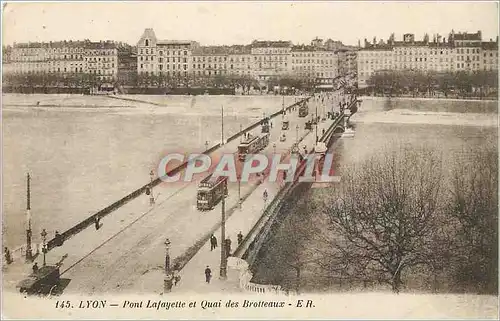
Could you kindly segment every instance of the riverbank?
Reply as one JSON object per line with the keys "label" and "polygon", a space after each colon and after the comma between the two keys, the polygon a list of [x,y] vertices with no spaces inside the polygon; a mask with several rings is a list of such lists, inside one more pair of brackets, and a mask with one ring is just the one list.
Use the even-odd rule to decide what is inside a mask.
{"label": "riverbank", "polygon": [[445,101],[468,102],[486,102],[484,103],[491,102],[498,102],[498,99],[479,99],[479,97],[475,98],[457,98],[435,97],[420,97],[404,96],[400,97],[378,96],[359,96],[359,99],[364,100],[384,101],[391,100],[395,101],[399,100],[403,101],[407,100],[422,101]]}

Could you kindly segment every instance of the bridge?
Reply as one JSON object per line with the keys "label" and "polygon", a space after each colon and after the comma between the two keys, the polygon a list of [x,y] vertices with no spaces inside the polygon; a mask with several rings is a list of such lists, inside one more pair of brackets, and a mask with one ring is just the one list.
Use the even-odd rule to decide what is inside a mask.
{"label": "bridge", "polygon": [[[278,224],[289,211],[283,210],[283,206],[291,207],[310,186],[314,182],[300,182],[296,180],[287,183],[283,181],[277,184],[266,183],[256,189],[252,196],[252,202],[250,206],[244,206],[242,211],[235,217],[227,221],[226,230],[234,231],[229,234],[233,244],[237,242],[236,233],[240,232],[245,236],[240,244],[238,244],[228,259],[227,280],[219,280],[220,252],[219,246],[215,251],[211,251],[208,237],[200,250],[182,269],[183,280],[171,291],[178,292],[185,292],[208,293],[213,291],[213,287],[223,290],[238,291],[247,291],[261,293],[279,293],[281,290],[279,286],[252,283],[252,269],[257,261],[259,252],[273,229],[273,225]],[[344,131],[346,122],[357,109],[358,100],[354,99],[349,102],[348,109],[354,111],[348,115],[342,112],[338,116],[319,125],[321,131],[325,129],[324,133],[319,137],[319,141],[329,146],[338,138],[338,134]],[[202,272],[206,266],[210,267],[214,277],[211,285],[203,284],[203,277]],[[306,133],[302,139],[302,143],[314,145],[316,136]],[[268,192],[270,202],[268,204],[261,199],[263,191]],[[302,175],[305,170],[305,165],[298,168],[298,174]],[[218,238],[220,234],[220,228],[212,231]],[[289,154],[291,150],[286,150],[283,154]]]}
{"label": "bridge", "polygon": [[[58,261],[61,257],[65,257],[61,271],[62,276],[71,280],[65,292],[83,294],[110,292],[162,292],[165,260],[165,238],[171,239],[169,255],[172,259],[172,265],[178,264],[184,279],[175,290],[180,291],[192,289],[204,281],[203,270],[206,264],[210,264],[216,276],[220,251],[210,251],[208,241],[212,234],[219,235],[221,224],[221,203],[210,212],[199,212],[196,208],[197,182],[181,182],[174,184],[161,184],[161,179],[157,178],[82,221],[61,234],[62,246],[57,246],[57,240],[53,239],[48,242],[47,262]],[[307,188],[307,184],[286,184],[282,181],[277,183],[229,183],[226,202],[227,236],[236,244],[236,234],[240,231],[246,235],[244,241],[234,252],[235,256],[252,262],[267,235],[268,230],[285,198],[301,188]],[[294,142],[312,151],[316,138],[312,130],[305,130],[305,122],[310,119],[298,117],[297,106],[300,101],[270,115],[275,124],[270,130],[270,143],[263,152],[269,154],[272,150],[288,155]],[[224,144],[216,144],[202,153],[209,155],[216,153],[235,153],[240,137],[247,133],[260,134],[261,120],[226,139]],[[341,130],[345,116],[341,114],[337,118],[318,123],[317,131],[322,134],[320,139],[328,144],[336,131]],[[281,124],[279,117],[285,110],[290,124],[286,141],[280,141]],[[153,207],[144,193],[150,188],[160,192]],[[171,170],[168,175],[185,172],[186,162]],[[104,224],[98,231],[93,228],[96,217]],[[269,203],[262,200],[262,191],[267,189]],[[204,256],[208,251],[211,257],[207,260]],[[310,105],[310,115],[315,113]],[[240,209],[240,197],[243,201]],[[232,283],[226,282],[227,287]]]}

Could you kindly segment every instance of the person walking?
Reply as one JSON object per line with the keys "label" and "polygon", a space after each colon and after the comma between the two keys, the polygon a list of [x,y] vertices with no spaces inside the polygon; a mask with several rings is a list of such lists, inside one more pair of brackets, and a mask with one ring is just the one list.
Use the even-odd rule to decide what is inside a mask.
{"label": "person walking", "polygon": [[4,254],[5,260],[8,265],[12,263],[13,262],[12,257],[10,251],[7,247],[4,247]]}
{"label": "person walking", "polygon": [[239,245],[241,244],[243,240],[243,236],[241,231],[237,234],[237,238],[238,244]]}
{"label": "person walking", "polygon": [[213,251],[217,246],[217,237],[216,239],[215,235],[212,234],[210,238],[211,247],[211,251]]}
{"label": "person walking", "polygon": [[35,262],[32,268],[33,272],[33,274],[36,274],[38,272],[39,268],[36,262]]}
{"label": "person walking", "polygon": [[100,221],[100,217],[96,216],[95,219],[95,229],[98,230],[99,230],[100,226],[101,228]]}
{"label": "person walking", "polygon": [[211,277],[211,270],[207,264],[206,270],[205,268],[205,273],[206,283],[210,283]]}

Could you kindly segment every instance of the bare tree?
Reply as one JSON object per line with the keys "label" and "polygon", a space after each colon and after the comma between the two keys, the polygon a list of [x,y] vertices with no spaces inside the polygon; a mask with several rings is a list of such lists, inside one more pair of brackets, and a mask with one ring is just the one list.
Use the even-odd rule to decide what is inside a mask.
{"label": "bare tree", "polygon": [[290,208],[286,208],[282,210],[282,219],[278,219],[271,232],[272,236],[268,241],[269,246],[263,246],[265,252],[259,253],[260,258],[266,270],[269,274],[262,277],[266,283],[281,284],[290,289],[293,288],[297,293],[300,291],[304,272],[306,271],[308,266],[318,260],[311,246],[311,240],[317,232],[317,227],[314,226],[311,215],[316,209],[303,203],[290,212]]}
{"label": "bare tree", "polygon": [[448,214],[455,220],[456,232],[453,239],[454,250],[453,263],[455,280],[458,284],[469,289],[473,288],[480,292],[487,293],[498,293],[498,285],[498,155],[496,150],[486,145],[464,154],[468,157],[458,159],[454,168],[451,184],[451,196],[448,201]]}
{"label": "bare tree", "polygon": [[356,279],[365,282],[369,280],[389,284],[394,292],[399,292],[403,283],[403,275],[406,269],[432,264],[433,252],[433,238],[437,232],[436,220],[438,216],[441,191],[441,160],[428,148],[400,147],[383,152],[381,157],[373,157],[359,167],[353,167],[343,174],[341,186],[337,198],[327,207],[327,213],[332,230],[337,236],[334,241],[330,243],[339,262],[335,268],[341,267],[343,271],[351,280]]}

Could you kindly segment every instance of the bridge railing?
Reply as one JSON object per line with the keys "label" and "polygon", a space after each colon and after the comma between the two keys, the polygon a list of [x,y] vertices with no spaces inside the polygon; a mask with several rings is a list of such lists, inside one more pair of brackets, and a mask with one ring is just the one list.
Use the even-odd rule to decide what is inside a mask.
{"label": "bridge railing", "polygon": [[[63,242],[95,223],[96,219],[100,219],[104,217],[146,192],[146,190],[152,186],[156,186],[162,182],[161,177],[155,179],[152,183],[148,183],[108,206],[87,218],[64,232],[60,234],[60,241],[55,238],[48,241],[47,246],[47,251],[49,251],[58,245],[58,242]],[[227,143],[239,137],[248,131],[260,126],[263,120],[259,121],[230,137],[227,141]],[[186,168],[188,162],[186,161],[165,174],[168,176],[174,175]],[[218,143],[201,153],[207,155],[221,147],[221,143]],[[288,110],[305,101],[309,101],[310,97],[307,97],[289,106],[284,110]],[[272,114],[269,118],[273,118],[284,112],[281,110]]]}

